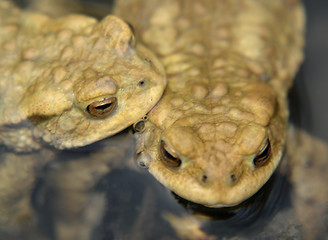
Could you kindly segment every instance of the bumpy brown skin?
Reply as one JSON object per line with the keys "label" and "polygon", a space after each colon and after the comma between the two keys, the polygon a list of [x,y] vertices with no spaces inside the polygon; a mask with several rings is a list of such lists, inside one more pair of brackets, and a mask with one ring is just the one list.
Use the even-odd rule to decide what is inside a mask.
{"label": "bumpy brown skin", "polygon": [[[303,56],[304,13],[301,3],[296,0],[275,0],[229,1],[207,0],[203,1],[191,0],[132,0],[116,2],[116,14],[134,24],[136,31],[147,45],[160,56],[168,76],[168,86],[162,99],[149,114],[142,133],[137,134],[139,163],[149,168],[150,172],[163,184],[180,196],[191,201],[211,207],[230,206],[237,205],[257,192],[270,177],[279,163],[284,151],[288,121],[288,109],[286,95]],[[268,139],[272,150],[263,166],[256,167],[253,160],[263,149]],[[179,166],[171,166],[164,160],[168,154],[182,161]],[[162,143],[166,145],[165,153]]]}
{"label": "bumpy brown skin", "polygon": [[[22,11],[7,1],[0,1],[0,143],[17,151],[28,151],[39,148],[43,140],[56,147],[62,149],[82,146],[115,134],[127,127],[147,113],[161,97],[166,84],[166,80],[162,66],[153,54],[143,46],[137,43],[131,29],[127,23],[114,16],[108,16],[98,23],[96,19],[81,15],[69,15],[65,17],[54,19],[42,14]],[[93,103],[97,104],[116,98],[116,107],[107,114],[90,114],[87,106]]]}

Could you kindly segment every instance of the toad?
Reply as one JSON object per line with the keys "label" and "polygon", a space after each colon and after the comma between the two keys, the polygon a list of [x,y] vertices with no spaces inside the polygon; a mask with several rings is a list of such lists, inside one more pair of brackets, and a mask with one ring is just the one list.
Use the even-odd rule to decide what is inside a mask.
{"label": "toad", "polygon": [[146,118],[135,124],[139,164],[145,167],[163,184],[178,195],[190,201],[210,207],[235,206],[247,199],[259,190],[268,180],[277,167],[284,153],[288,124],[287,92],[303,58],[304,34],[304,13],[300,1],[279,0],[275,1],[258,0],[250,1],[232,1],[160,0],[133,0],[131,1],[117,1],[116,6],[116,14],[134,24],[137,33],[151,50],[157,53],[163,62],[168,79],[168,86],[160,102],[152,109]]}
{"label": "toad", "polygon": [[60,149],[80,147],[94,142],[117,133],[126,128],[147,113],[161,97],[166,84],[166,80],[163,69],[155,55],[142,45],[137,42],[130,25],[115,16],[107,16],[101,21],[82,15],[74,14],[58,18],[52,18],[43,14],[20,10],[8,1],[0,1],[0,143],[8,148],[18,152],[26,152],[39,149],[44,142]]}

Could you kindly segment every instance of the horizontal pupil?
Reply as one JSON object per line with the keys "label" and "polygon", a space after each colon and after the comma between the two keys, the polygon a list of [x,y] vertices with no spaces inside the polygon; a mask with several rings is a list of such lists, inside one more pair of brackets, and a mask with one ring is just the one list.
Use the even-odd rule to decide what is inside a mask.
{"label": "horizontal pupil", "polygon": [[269,142],[266,147],[262,153],[257,157],[262,158],[263,158],[267,156],[268,154],[269,149],[270,147]]}
{"label": "horizontal pupil", "polygon": [[178,160],[178,159],[174,157],[168,152],[164,149],[164,153],[166,157],[174,161]]}
{"label": "horizontal pupil", "polygon": [[258,159],[265,158],[267,154],[267,149],[266,149],[257,157]]}
{"label": "horizontal pupil", "polygon": [[111,98],[105,99],[101,101],[96,101],[92,103],[86,107],[86,111],[91,115],[98,117],[102,117],[107,115],[113,111],[117,104],[117,101],[115,97],[113,97]]}
{"label": "horizontal pupil", "polygon": [[254,161],[254,163],[257,167],[261,167],[262,166],[266,163],[269,158],[269,156],[271,152],[271,146],[269,140],[267,140],[267,144],[265,148],[260,154],[255,157],[253,161]]}
{"label": "horizontal pupil", "polygon": [[104,110],[111,106],[112,103],[107,104],[101,105],[95,107],[95,109],[100,110]]}
{"label": "horizontal pupil", "polygon": [[166,143],[163,141],[161,141],[161,146],[160,150],[161,158],[164,163],[167,167],[171,167],[175,168],[180,166],[181,164],[181,160],[177,157],[176,157],[171,154],[166,149]]}

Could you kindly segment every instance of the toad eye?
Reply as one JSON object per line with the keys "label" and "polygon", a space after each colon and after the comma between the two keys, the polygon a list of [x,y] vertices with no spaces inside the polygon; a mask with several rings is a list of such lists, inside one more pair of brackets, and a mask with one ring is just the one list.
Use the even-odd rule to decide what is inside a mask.
{"label": "toad eye", "polygon": [[170,168],[176,168],[180,166],[181,164],[181,160],[176,153],[175,153],[171,150],[169,148],[165,142],[165,141],[162,140],[160,146],[160,158],[165,165]]}
{"label": "toad eye", "polygon": [[255,166],[256,167],[260,167],[266,164],[270,158],[271,152],[271,145],[269,139],[268,139],[265,145],[259,153],[254,157],[253,162]]}
{"label": "toad eye", "polygon": [[117,104],[117,101],[115,97],[111,97],[113,98],[107,98],[101,101],[97,101],[93,102],[87,106],[86,111],[91,115],[97,117],[103,117],[109,115],[115,108]]}

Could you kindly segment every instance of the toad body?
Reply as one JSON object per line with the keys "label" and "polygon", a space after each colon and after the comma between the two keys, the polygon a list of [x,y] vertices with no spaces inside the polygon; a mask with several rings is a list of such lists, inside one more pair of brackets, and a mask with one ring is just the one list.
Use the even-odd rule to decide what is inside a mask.
{"label": "toad body", "polygon": [[59,18],[52,18],[42,14],[20,10],[8,1],[0,1],[0,143],[16,151],[28,151],[39,149],[44,141],[60,149],[83,146],[112,135],[124,129],[147,113],[161,97],[166,83],[166,79],[161,65],[152,53],[136,41],[132,31],[127,23],[114,16],[108,16],[99,22],[93,18],[81,15],[70,15]]}
{"label": "toad body", "polygon": [[164,65],[168,80],[168,86],[161,100],[150,112],[147,119],[136,124],[138,149],[139,163],[146,168],[162,183],[178,195],[190,201],[210,207],[235,206],[254,194],[265,184],[277,167],[283,155],[286,141],[288,122],[287,92],[303,57],[304,33],[304,15],[301,3],[296,0],[275,0],[228,1],[208,0],[204,1],[190,0],[133,0],[129,1],[118,1],[116,5],[116,14],[134,24],[136,30],[148,47],[159,55]]}

